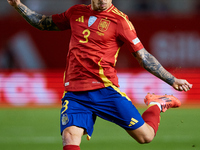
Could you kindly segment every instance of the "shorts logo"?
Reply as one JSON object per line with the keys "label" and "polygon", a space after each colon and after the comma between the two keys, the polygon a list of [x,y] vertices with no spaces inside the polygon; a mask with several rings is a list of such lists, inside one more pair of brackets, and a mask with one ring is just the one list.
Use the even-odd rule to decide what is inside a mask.
{"label": "shorts logo", "polygon": [[98,30],[102,32],[103,32],[107,31],[110,24],[110,21],[105,19],[101,19],[101,20],[98,26]]}
{"label": "shorts logo", "polygon": [[129,125],[129,127],[134,125],[139,122],[137,121],[139,120],[137,120],[133,118],[132,117]]}
{"label": "shorts logo", "polygon": [[63,114],[62,117],[62,125],[66,125],[69,121],[69,119],[67,114]]}

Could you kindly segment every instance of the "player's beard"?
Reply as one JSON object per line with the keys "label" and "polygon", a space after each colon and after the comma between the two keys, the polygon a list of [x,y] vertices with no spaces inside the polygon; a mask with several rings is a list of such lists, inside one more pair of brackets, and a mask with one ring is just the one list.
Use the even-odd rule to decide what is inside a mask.
{"label": "player's beard", "polygon": [[96,5],[94,1],[93,3],[93,10],[98,11],[103,11],[107,9],[108,9],[107,6],[107,4],[105,3],[97,3]]}
{"label": "player's beard", "polygon": [[102,9],[102,11],[107,9],[107,4],[105,3],[100,3],[98,4],[100,9],[101,11]]}

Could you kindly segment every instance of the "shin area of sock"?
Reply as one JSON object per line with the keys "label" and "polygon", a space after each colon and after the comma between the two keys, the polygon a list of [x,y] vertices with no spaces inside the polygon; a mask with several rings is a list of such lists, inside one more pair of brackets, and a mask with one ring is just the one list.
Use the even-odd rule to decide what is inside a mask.
{"label": "shin area of sock", "polygon": [[77,145],[65,145],[63,148],[63,150],[80,150],[80,147]]}
{"label": "shin area of sock", "polygon": [[154,129],[155,133],[155,135],[157,131],[160,123],[160,109],[157,105],[153,105],[149,107],[142,115],[142,117],[146,123],[152,127]]}

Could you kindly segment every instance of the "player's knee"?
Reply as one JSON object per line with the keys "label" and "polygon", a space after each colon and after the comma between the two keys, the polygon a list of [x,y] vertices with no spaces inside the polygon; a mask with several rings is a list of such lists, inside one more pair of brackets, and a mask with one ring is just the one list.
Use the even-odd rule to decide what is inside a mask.
{"label": "player's knee", "polygon": [[81,138],[83,134],[83,129],[80,129],[82,130],[73,127],[69,127],[67,128],[63,131],[62,136],[63,146],[68,145],[80,145],[81,141]]}
{"label": "player's knee", "polygon": [[62,134],[63,147],[65,145],[67,145],[73,143],[74,139],[73,141],[73,135],[70,131],[69,133],[69,130],[64,130]]}
{"label": "player's knee", "polygon": [[151,142],[154,138],[154,136],[148,136],[141,138],[137,140],[138,142],[138,143],[142,144],[146,144]]}

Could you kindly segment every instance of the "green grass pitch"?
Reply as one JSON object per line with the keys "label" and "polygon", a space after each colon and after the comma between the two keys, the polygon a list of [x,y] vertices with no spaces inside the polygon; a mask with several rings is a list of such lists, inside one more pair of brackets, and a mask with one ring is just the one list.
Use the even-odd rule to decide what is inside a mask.
{"label": "green grass pitch", "polygon": [[[116,125],[107,121],[98,118],[95,125],[94,132],[90,141],[86,141],[86,136],[83,136],[81,146],[81,150],[140,150],[200,150],[200,109],[180,108],[182,109],[171,109],[161,114],[161,123],[159,129],[155,138],[151,143],[143,145],[139,144],[134,140],[122,129]],[[0,108],[0,150],[62,150],[62,144],[61,137],[59,133],[59,108]],[[139,111],[142,113],[145,109],[140,108]]]}

